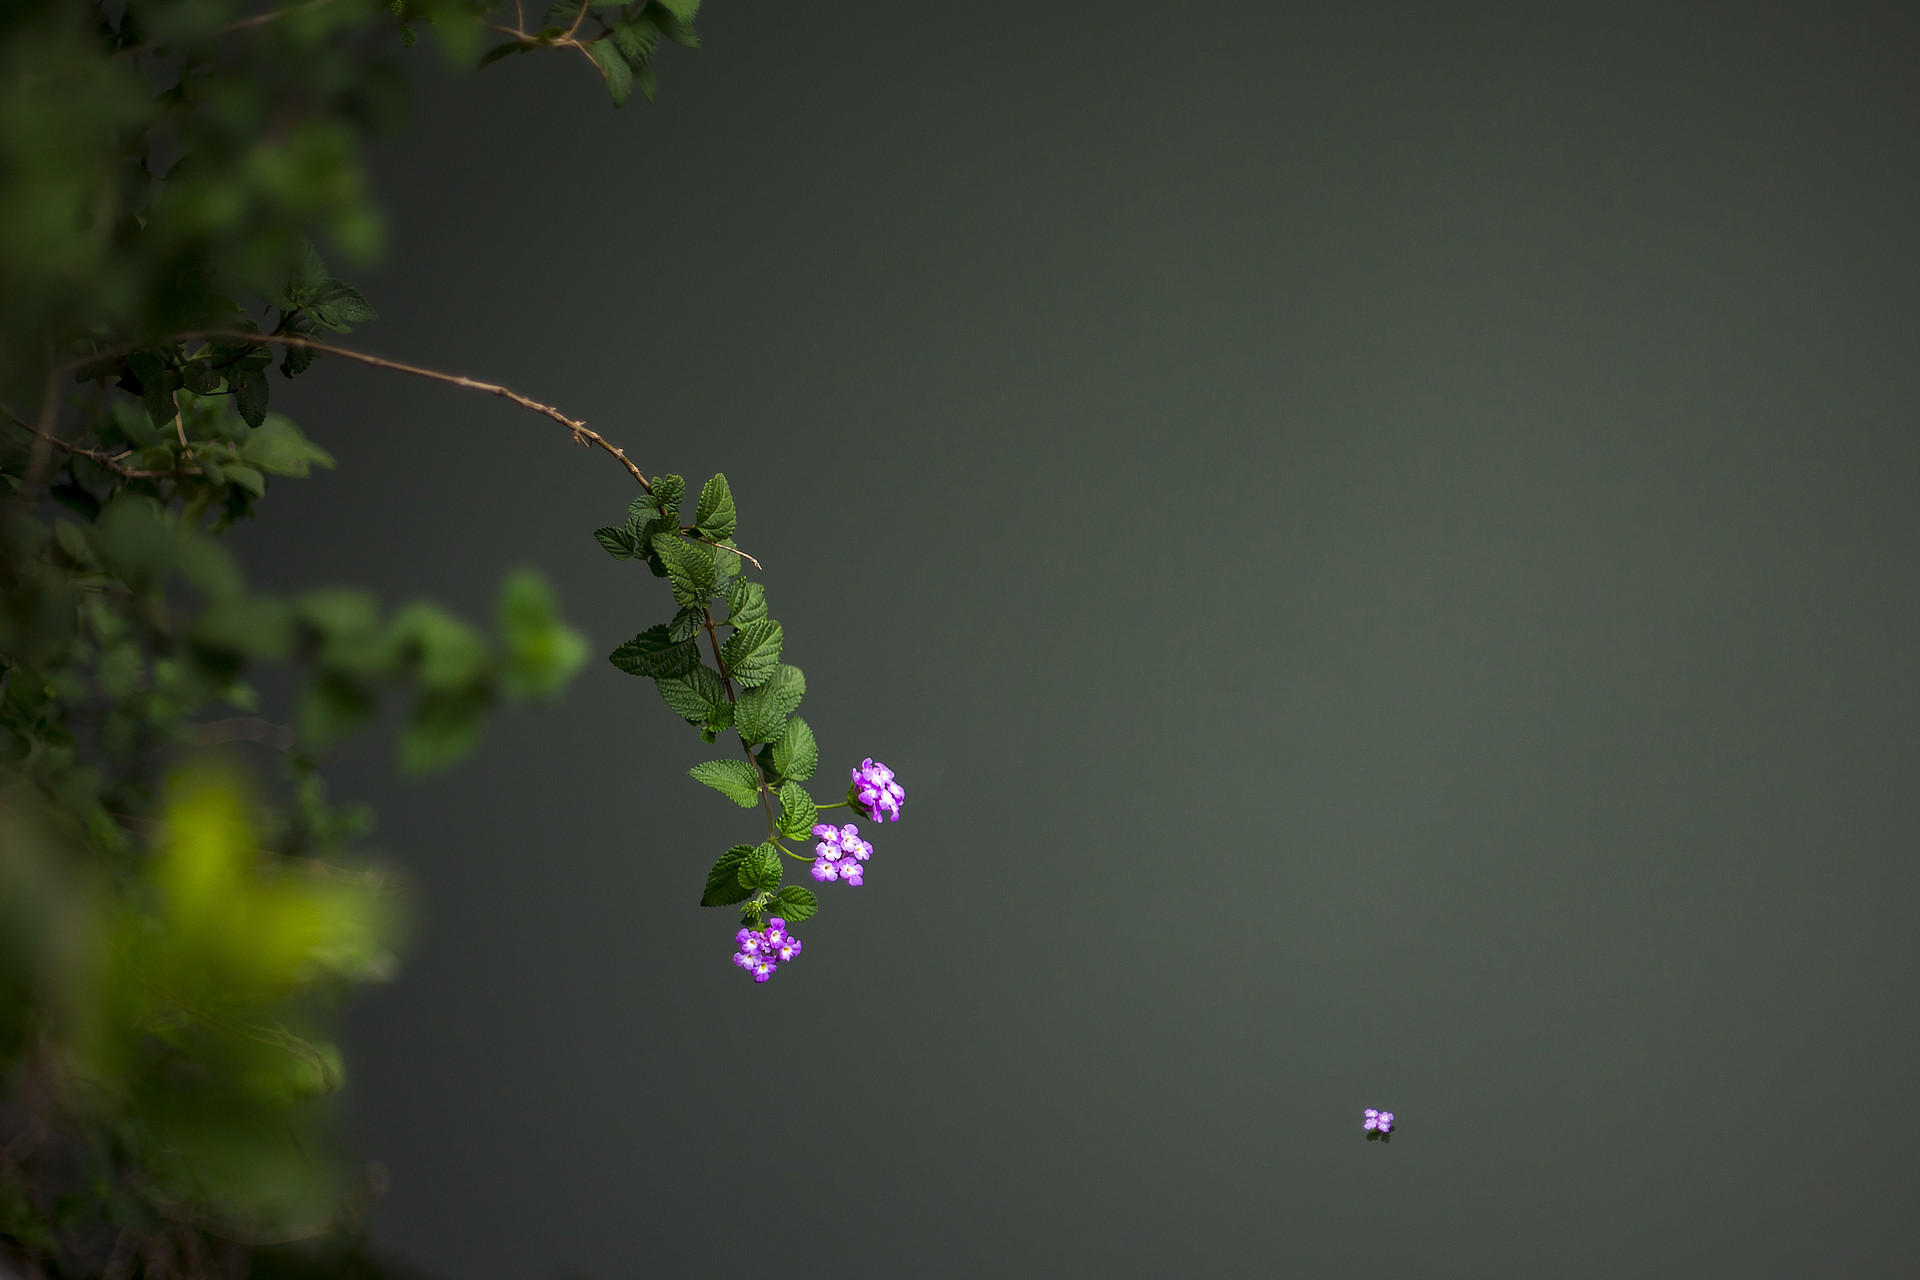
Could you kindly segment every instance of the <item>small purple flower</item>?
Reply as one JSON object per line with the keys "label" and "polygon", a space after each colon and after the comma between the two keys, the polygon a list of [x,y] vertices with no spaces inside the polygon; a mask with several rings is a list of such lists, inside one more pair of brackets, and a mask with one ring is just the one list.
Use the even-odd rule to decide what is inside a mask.
{"label": "small purple flower", "polygon": [[872,821],[887,819],[898,822],[905,791],[894,779],[893,771],[868,757],[861,766],[851,771],[853,783],[848,798]]}
{"label": "small purple flower", "polygon": [[857,825],[849,823],[837,828],[829,824],[819,824],[812,829],[819,842],[816,846],[816,861],[811,872],[817,881],[826,882],[841,880],[856,887],[863,883],[862,863],[872,856],[872,844],[858,838]]}
{"label": "small purple flower", "polygon": [[773,917],[764,930],[740,929],[735,936],[739,949],[733,957],[733,962],[750,973],[756,983],[765,983],[777,970],[780,962],[792,960],[800,954],[802,947],[800,940],[787,933],[785,919]]}
{"label": "small purple flower", "polygon": [[1395,1115],[1391,1112],[1366,1109],[1363,1113],[1363,1130],[1383,1134],[1391,1133]]}
{"label": "small purple flower", "polygon": [[1379,1130],[1383,1134],[1392,1132],[1394,1121],[1394,1113],[1386,1111],[1381,1111],[1378,1117],[1378,1124]]}

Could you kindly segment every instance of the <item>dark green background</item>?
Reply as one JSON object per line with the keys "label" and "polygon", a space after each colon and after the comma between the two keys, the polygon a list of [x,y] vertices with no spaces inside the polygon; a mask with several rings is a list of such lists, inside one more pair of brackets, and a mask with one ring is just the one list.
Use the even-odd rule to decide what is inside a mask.
{"label": "dark green background", "polygon": [[[517,59],[465,80],[425,75],[411,132],[380,159],[394,250],[364,281],[385,318],[354,340],[382,353],[502,381],[582,415],[653,471],[729,474],[823,746],[823,793],[867,753],[894,764],[909,793],[860,890],[828,885],[802,959],[759,988],[730,966],[731,917],[694,906],[707,862],[756,822],[683,776],[708,751],[642,683],[596,660],[562,706],[503,718],[475,762],[423,787],[390,780],[384,739],[337,769],[338,790],[381,805],[381,844],[417,874],[422,930],[406,976],[355,1014],[357,1131],[393,1175],[379,1237],[450,1276],[1515,1275],[1910,1276],[1919,1265],[1914,1135],[1920,475],[1920,24],[1900,5],[1455,7],[712,3],[704,52],[663,57],[663,100],[612,113],[583,61]],[[425,593],[481,616],[505,567],[543,568],[600,654],[670,611],[664,586],[592,542],[634,492],[616,465],[498,402],[331,362],[279,396],[341,460],[338,474],[282,490],[246,543],[257,573],[277,586],[369,580],[392,602]],[[1361,1140],[1363,1106],[1401,1114],[1394,1144]]]}

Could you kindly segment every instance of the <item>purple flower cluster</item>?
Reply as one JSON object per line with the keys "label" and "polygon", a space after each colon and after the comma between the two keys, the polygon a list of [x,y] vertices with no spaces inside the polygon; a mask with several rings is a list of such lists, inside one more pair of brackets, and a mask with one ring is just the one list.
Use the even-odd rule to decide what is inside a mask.
{"label": "purple flower cluster", "polygon": [[848,797],[871,820],[877,822],[887,818],[898,822],[905,790],[895,781],[893,772],[883,764],[867,757],[861,766],[851,771],[853,784]]}
{"label": "purple flower cluster", "polygon": [[1391,1111],[1378,1111],[1374,1109],[1365,1109],[1364,1114],[1363,1130],[1384,1135],[1392,1132],[1395,1116]]}
{"label": "purple flower cluster", "polygon": [[812,834],[821,839],[816,846],[816,860],[812,868],[812,875],[819,882],[841,880],[856,887],[863,883],[863,863],[872,856],[872,844],[858,838],[857,825],[850,823],[838,828],[828,824],[820,824],[813,827]]}
{"label": "purple flower cluster", "polygon": [[801,941],[787,932],[785,919],[775,917],[770,919],[765,930],[740,929],[736,935],[739,950],[733,958],[735,964],[749,972],[757,983],[765,983],[778,968],[779,962],[792,961],[803,950]]}

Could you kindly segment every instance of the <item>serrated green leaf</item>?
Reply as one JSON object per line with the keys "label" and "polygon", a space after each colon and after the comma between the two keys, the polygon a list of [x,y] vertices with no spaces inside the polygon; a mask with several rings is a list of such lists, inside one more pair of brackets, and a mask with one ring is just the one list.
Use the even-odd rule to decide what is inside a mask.
{"label": "serrated green leaf", "polygon": [[659,0],[660,4],[682,22],[689,23],[695,20],[702,0]]}
{"label": "serrated green leaf", "polygon": [[818,806],[802,786],[792,780],[782,785],[778,793],[782,811],[779,826],[783,834],[796,839],[809,835],[817,819]]}
{"label": "serrated green leaf", "polygon": [[789,925],[804,923],[818,913],[818,899],[812,891],[801,886],[788,886],[782,888],[769,899],[763,908],[768,917],[779,917]]}
{"label": "serrated green leaf", "polygon": [[683,675],[699,664],[696,641],[675,642],[670,638],[668,626],[661,624],[646,630],[616,649],[608,658],[611,663],[629,674],[659,679]]}
{"label": "serrated green leaf", "polygon": [[669,637],[678,642],[696,638],[703,629],[706,615],[703,609],[695,607],[681,609],[669,624]]}
{"label": "serrated green leaf", "polygon": [[780,669],[779,659],[783,642],[783,628],[770,618],[742,625],[723,645],[722,658],[726,671],[744,687],[752,688],[766,682]]}
{"label": "serrated green leaf", "polygon": [[265,421],[270,397],[270,388],[264,373],[259,370],[245,370],[231,375],[229,381],[233,390],[235,407],[249,427],[258,428]]}
{"label": "serrated green leaf", "polygon": [[729,586],[727,595],[729,607],[727,623],[736,627],[766,618],[768,614],[763,584],[738,579]]}
{"label": "serrated green leaf", "polygon": [[628,540],[636,549],[636,553],[646,557],[651,567],[657,565],[656,576],[666,576],[665,570],[653,548],[653,541],[657,535],[674,535],[679,527],[674,520],[661,517],[649,511],[644,511],[638,515],[630,515],[623,529]]}
{"label": "serrated green leaf", "polygon": [[721,856],[709,871],[700,905],[704,907],[715,907],[731,905],[745,900],[753,892],[741,883],[739,873],[743,859],[754,851],[754,845],[735,845]]}
{"label": "serrated green leaf", "polygon": [[610,39],[635,73],[647,67],[657,45],[659,34],[658,28],[650,22],[643,20],[615,23]]}
{"label": "serrated green leaf", "polygon": [[679,604],[690,607],[699,605],[711,595],[714,587],[714,564],[712,558],[700,548],[677,537],[656,537],[651,546],[666,568],[674,597]]}
{"label": "serrated green leaf", "polygon": [[364,296],[351,286],[337,279],[329,278],[316,288],[308,304],[309,313],[322,325],[337,332],[351,332],[351,324],[377,320],[377,313]]}
{"label": "serrated green leaf", "polygon": [[806,689],[805,678],[799,668],[782,664],[772,677],[759,686],[742,694],[737,705],[734,726],[748,743],[774,742],[783,732],[786,719],[800,703]]}
{"label": "serrated green leaf", "polygon": [[635,502],[644,502],[663,518],[678,522],[678,509],[685,491],[685,480],[677,475],[664,475],[653,478],[651,492]]}
{"label": "serrated green leaf", "polygon": [[752,892],[771,892],[780,886],[784,873],[781,853],[770,843],[762,843],[742,857],[736,874],[741,884]]}
{"label": "serrated green leaf", "polygon": [[595,538],[608,553],[618,559],[628,559],[639,553],[639,547],[626,529],[609,526],[603,526],[594,531]]}
{"label": "serrated green leaf", "polygon": [[631,95],[634,86],[632,67],[616,45],[609,39],[603,39],[586,45],[588,55],[603,76],[614,107],[622,107]]}
{"label": "serrated green leaf", "polygon": [[781,777],[802,782],[811,777],[817,766],[818,752],[814,734],[803,718],[794,717],[786,722],[785,729],[772,745],[771,758],[775,769]]}
{"label": "serrated green leaf", "polygon": [[700,48],[700,41],[692,26],[667,6],[655,0],[644,9],[645,16],[657,26],[665,37],[684,47]]}
{"label": "serrated green leaf", "polygon": [[718,791],[744,808],[752,808],[758,801],[756,770],[744,761],[710,761],[696,766],[689,771],[689,776]]}
{"label": "serrated green leaf", "polygon": [[703,487],[696,511],[695,526],[702,536],[717,541],[729,538],[734,533],[737,521],[735,504],[727,481],[723,473],[718,473],[709,479]]}
{"label": "serrated green leaf", "polygon": [[683,719],[697,725],[707,724],[714,716],[715,707],[727,705],[724,684],[718,673],[711,668],[701,665],[680,677],[655,681],[664,700]]}

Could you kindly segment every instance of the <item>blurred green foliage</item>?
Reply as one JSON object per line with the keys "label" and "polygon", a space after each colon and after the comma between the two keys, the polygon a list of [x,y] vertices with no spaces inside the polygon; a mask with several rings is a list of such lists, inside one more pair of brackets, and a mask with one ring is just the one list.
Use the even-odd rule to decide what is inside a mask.
{"label": "blurred green foliage", "polygon": [[[271,405],[272,387],[325,359],[319,344],[377,317],[365,296],[331,272],[317,244],[350,263],[369,260],[383,239],[360,159],[366,143],[403,125],[408,50],[424,32],[456,67],[539,49],[581,59],[619,105],[637,86],[651,97],[661,41],[692,45],[696,0],[558,5],[532,27],[518,5],[486,0],[3,0],[0,4],[0,1273],[103,1277],[380,1275],[353,1229],[379,1178],[354,1172],[339,1149],[330,1101],[345,1072],[329,1026],[353,987],[392,976],[405,917],[392,877],[353,850],[372,822],[363,808],[328,802],[321,758],[400,695],[399,764],[413,773],[446,767],[472,749],[496,708],[562,692],[587,652],[537,574],[509,575],[490,632],[423,600],[389,610],[351,586],[284,596],[252,590],[219,541],[280,483],[335,465],[329,453]],[[278,718],[255,684],[265,666],[291,691]]]}

